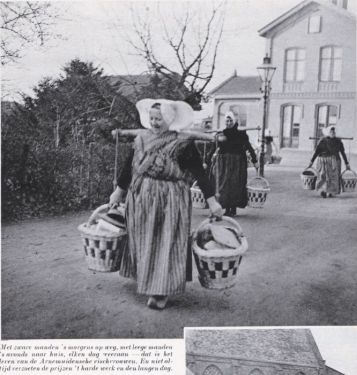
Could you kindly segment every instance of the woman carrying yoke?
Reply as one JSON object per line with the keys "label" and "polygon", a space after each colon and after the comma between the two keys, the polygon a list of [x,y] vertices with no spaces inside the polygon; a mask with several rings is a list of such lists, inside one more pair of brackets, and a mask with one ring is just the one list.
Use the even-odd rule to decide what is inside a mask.
{"label": "woman carrying yoke", "polygon": [[127,190],[126,201],[126,210],[128,241],[128,247],[123,256],[120,274],[125,277],[130,277],[136,279],[138,293],[150,296],[147,303],[148,307],[156,309],[164,309],[169,296],[184,292],[186,280],[186,272],[187,250],[191,227],[191,204],[190,183],[194,175],[208,203],[211,213],[219,219],[223,213],[222,207],[216,200],[208,179],[203,168],[201,159],[192,139],[180,133],[180,129],[187,127],[193,120],[193,110],[187,103],[167,100],[143,99],[137,103],[141,123],[146,129],[139,133],[135,139],[132,154],[118,179],[118,186],[110,198],[110,204],[121,202]]}
{"label": "woman carrying yoke", "polygon": [[351,168],[350,167],[345,152],[343,142],[337,137],[334,125],[323,129],[324,136],[318,144],[308,167],[311,168],[316,158],[317,158],[317,167],[316,165],[317,173],[316,190],[321,192],[319,193],[323,198],[330,197],[341,192],[341,159],[339,154],[341,153],[347,170]]}

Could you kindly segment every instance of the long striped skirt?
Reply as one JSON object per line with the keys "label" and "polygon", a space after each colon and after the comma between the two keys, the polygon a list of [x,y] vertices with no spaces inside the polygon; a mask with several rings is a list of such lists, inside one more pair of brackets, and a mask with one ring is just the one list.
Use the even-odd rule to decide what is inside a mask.
{"label": "long striped skirt", "polygon": [[121,276],[134,278],[137,282],[137,290],[139,294],[154,295],[169,295],[181,293],[185,291],[187,251],[190,231],[191,209],[191,198],[189,185],[182,180],[176,181],[157,180],[149,177],[139,176],[131,186],[128,192],[126,201],[127,209],[127,215],[128,247],[124,253],[120,272]]}
{"label": "long striped skirt", "polygon": [[341,191],[341,160],[335,156],[319,156],[317,160],[317,166],[316,166],[318,174],[316,184],[316,190],[326,191],[324,192],[338,195]]}
{"label": "long striped skirt", "polygon": [[217,162],[218,164],[218,180],[219,202],[223,208],[236,207],[242,208],[246,207],[248,200],[247,190],[246,186],[247,182],[247,158],[245,154],[218,154],[211,167],[210,179],[212,186],[215,186],[215,190],[217,190],[217,183],[216,179],[217,173]]}

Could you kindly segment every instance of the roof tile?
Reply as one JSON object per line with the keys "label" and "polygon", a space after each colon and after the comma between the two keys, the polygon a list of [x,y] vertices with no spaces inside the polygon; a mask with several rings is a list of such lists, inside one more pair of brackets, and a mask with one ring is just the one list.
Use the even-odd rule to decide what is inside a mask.
{"label": "roof tile", "polygon": [[318,366],[321,359],[322,359],[309,329],[266,329],[248,330],[241,329],[225,330],[188,330],[186,333],[186,344],[187,352],[193,354],[232,357],[239,359],[256,360],[314,366]]}
{"label": "roof tile", "polygon": [[233,76],[228,79],[220,85],[218,86],[209,93],[213,96],[221,95],[225,94],[226,95],[230,95],[253,94],[260,94],[261,81],[259,76]]}

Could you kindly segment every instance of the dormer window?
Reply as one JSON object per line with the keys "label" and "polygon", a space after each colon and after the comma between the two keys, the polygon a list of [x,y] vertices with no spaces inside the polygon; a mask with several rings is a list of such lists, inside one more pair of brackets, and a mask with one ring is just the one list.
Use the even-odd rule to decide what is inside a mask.
{"label": "dormer window", "polygon": [[311,34],[316,33],[320,33],[321,31],[321,16],[319,15],[312,15],[314,16],[310,16],[308,22],[308,33]]}

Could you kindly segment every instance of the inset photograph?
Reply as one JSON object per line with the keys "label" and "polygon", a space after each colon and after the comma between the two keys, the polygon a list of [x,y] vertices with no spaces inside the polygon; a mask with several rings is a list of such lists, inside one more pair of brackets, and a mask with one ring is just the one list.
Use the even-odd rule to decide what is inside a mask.
{"label": "inset photograph", "polygon": [[204,328],[200,329],[192,328],[185,328],[186,360],[186,375],[353,375],[357,373],[357,358],[355,354],[357,346],[357,327],[310,327],[306,328],[256,328],[252,329],[228,328]]}

